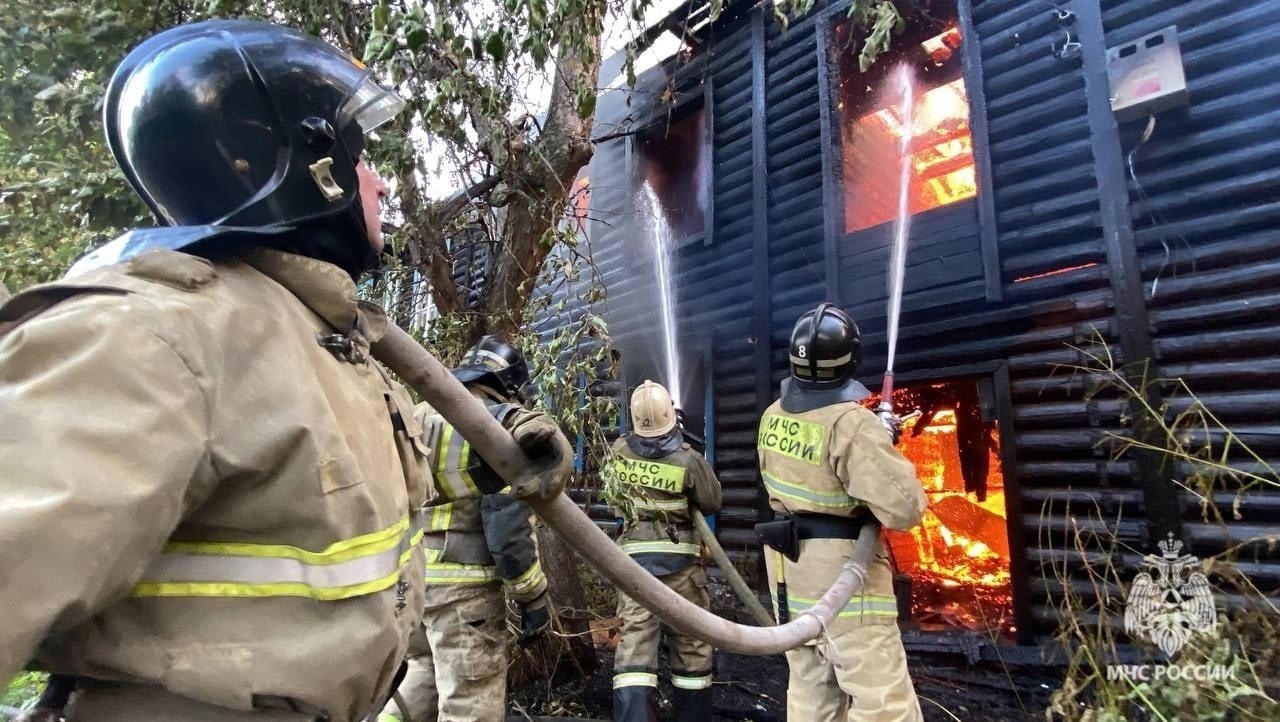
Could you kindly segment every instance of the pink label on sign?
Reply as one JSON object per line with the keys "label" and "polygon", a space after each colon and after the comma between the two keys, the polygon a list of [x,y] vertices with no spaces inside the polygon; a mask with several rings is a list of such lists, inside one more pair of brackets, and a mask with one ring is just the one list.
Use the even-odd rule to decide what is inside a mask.
{"label": "pink label on sign", "polygon": [[1151,95],[1159,92],[1162,86],[1158,77],[1152,77],[1140,81],[1134,88],[1135,94],[1139,96]]}

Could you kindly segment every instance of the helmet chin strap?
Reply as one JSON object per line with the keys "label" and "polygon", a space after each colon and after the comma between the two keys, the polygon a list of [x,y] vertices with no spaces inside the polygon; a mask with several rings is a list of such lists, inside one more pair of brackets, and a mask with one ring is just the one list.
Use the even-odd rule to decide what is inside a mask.
{"label": "helmet chin strap", "polygon": [[478,392],[500,403],[507,403],[513,400],[496,390],[484,384],[478,383],[468,384],[468,388],[474,392]]}

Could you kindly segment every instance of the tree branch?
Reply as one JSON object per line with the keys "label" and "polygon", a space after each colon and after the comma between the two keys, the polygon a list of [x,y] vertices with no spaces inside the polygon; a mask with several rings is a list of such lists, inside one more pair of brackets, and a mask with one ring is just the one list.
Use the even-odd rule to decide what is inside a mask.
{"label": "tree branch", "polygon": [[637,135],[662,124],[662,120],[657,120],[645,125],[629,129],[625,131],[621,131],[600,136],[594,137],[589,141],[594,145],[620,138]]}
{"label": "tree branch", "polygon": [[457,193],[442,202],[431,211],[434,220],[438,222],[448,221],[458,215],[474,200],[488,193],[496,187],[500,181],[500,176],[495,174],[488,176]]}

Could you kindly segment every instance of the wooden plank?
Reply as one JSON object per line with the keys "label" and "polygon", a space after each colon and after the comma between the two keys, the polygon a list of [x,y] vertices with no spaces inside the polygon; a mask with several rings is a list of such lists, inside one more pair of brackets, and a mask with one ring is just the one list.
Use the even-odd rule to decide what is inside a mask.
{"label": "wooden plank", "polygon": [[996,236],[996,192],[992,187],[991,142],[987,136],[987,93],[982,74],[982,43],[974,26],[972,0],[957,0],[956,11],[960,21],[961,59],[964,69],[965,92],[969,94],[969,134],[973,149],[974,172],[978,181],[978,230],[982,251],[982,267],[988,302],[1004,301],[1005,294],[1000,275],[1000,245]]}
{"label": "wooden plank", "polygon": [[[908,267],[929,258],[952,255],[971,250],[980,250],[980,242],[975,228],[971,227],[963,231],[958,230],[929,237],[919,237],[913,234],[909,241],[907,260]],[[887,230],[874,235],[860,235],[864,232],[845,237],[842,243],[841,264],[852,263],[876,265],[884,269],[891,251]]]}
{"label": "wooden plank", "polygon": [[[936,257],[920,260],[908,266],[904,278],[904,293],[909,294],[958,284],[977,279],[983,279],[980,251],[975,249],[950,256]],[[856,292],[854,296],[861,302],[886,298],[884,287],[885,269],[884,264],[864,263],[849,263],[841,265],[841,278],[847,293]],[[879,289],[879,294],[871,295],[861,289]]]}
{"label": "wooden plank", "polygon": [[[752,332],[754,345],[756,413],[761,417],[772,399],[770,357],[771,293],[768,220],[767,216],[766,133],[766,86],[764,8],[758,6],[751,13],[752,93],[752,147],[754,175],[752,184],[754,237],[753,280],[754,299]],[[773,517],[762,483],[757,489],[756,507],[759,519],[766,520]],[[721,455],[722,460],[732,454],[727,448]]]}
{"label": "wooden plank", "polygon": [[840,116],[835,105],[833,91],[839,83],[838,66],[833,66],[830,44],[832,27],[827,19],[815,23],[818,102],[820,137],[819,141],[822,164],[821,175],[823,202],[824,299],[840,305],[841,291],[840,237],[844,227],[843,198],[841,179],[842,165],[841,133],[839,128]]}
{"label": "wooden plank", "polygon": [[710,247],[714,244],[717,227],[715,223],[716,191],[716,182],[717,170],[714,162],[716,105],[714,101],[714,76],[710,76],[705,79],[703,87],[703,143],[702,150],[705,162],[710,166],[706,169],[705,183],[706,207],[704,211],[704,225],[703,246]]}

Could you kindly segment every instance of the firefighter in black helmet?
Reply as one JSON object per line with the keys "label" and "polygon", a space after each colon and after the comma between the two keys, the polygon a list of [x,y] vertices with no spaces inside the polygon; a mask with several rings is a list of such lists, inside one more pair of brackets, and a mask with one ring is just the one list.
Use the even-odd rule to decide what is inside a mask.
{"label": "firefighter in black helmet", "polygon": [[[399,688],[400,699],[388,704],[378,721],[417,720],[495,720],[505,717],[507,668],[506,597],[517,603],[521,612],[521,642],[527,644],[550,625],[546,578],[539,562],[529,506],[505,492],[460,499],[431,509],[423,542],[427,557],[423,634],[415,636],[405,677]],[[526,411],[530,373],[522,353],[499,336],[486,336],[468,351],[452,373],[503,423],[513,414],[527,417],[531,423],[549,423],[545,416]],[[418,407],[433,472],[442,488],[458,487],[461,495],[467,483],[495,478],[495,474],[443,418],[424,406]]]}
{"label": "firefighter in black helmet", "polygon": [[490,335],[483,338],[464,354],[459,366],[453,370],[453,375],[464,384],[476,386],[489,392],[490,396],[506,401],[515,401],[521,403],[529,401],[530,374],[527,362],[520,350],[498,336]]}
{"label": "firefighter in black helmet", "polygon": [[[361,65],[320,40],[278,25],[227,19],[171,28],[139,44],[124,60],[109,83],[103,111],[110,148],[130,183],[155,214],[162,227],[130,232],[79,262],[66,279],[25,290],[0,307],[0,430],[0,463],[0,497],[6,543],[0,546],[6,589],[22,590],[0,606],[0,678],[7,679],[28,662],[78,681],[65,716],[70,720],[250,720],[355,722],[382,703],[421,618],[425,559],[421,545],[422,504],[443,501],[445,489],[435,489],[412,400],[368,354],[388,323],[378,307],[358,302],[355,281],[380,249],[379,199],[387,190],[361,159],[362,135],[388,120],[403,103]],[[555,429],[513,423],[508,428],[541,468],[536,480],[513,490],[518,495],[559,493],[573,454]],[[464,495],[497,491],[502,482],[478,480]]]}
{"label": "firefighter in black helmet", "polygon": [[[765,554],[771,584],[786,588],[778,599],[779,615],[807,611],[833,583],[850,554],[863,522],[872,517],[891,529],[908,529],[919,523],[927,502],[912,465],[894,447],[898,427],[891,421],[886,424],[862,404],[871,394],[854,376],[862,357],[858,326],[838,307],[825,303],[801,316],[792,331],[789,354],[791,376],[783,381],[780,400],[770,406],[761,420],[758,436],[759,465],[772,509],[780,515],[777,521],[756,525],[761,537],[777,552]],[[816,720],[919,720],[922,716],[906,666],[906,657],[896,623],[897,608],[892,586],[892,572],[882,549],[868,569],[868,582],[860,595],[853,597],[821,639],[787,653],[789,666],[788,719]]]}

